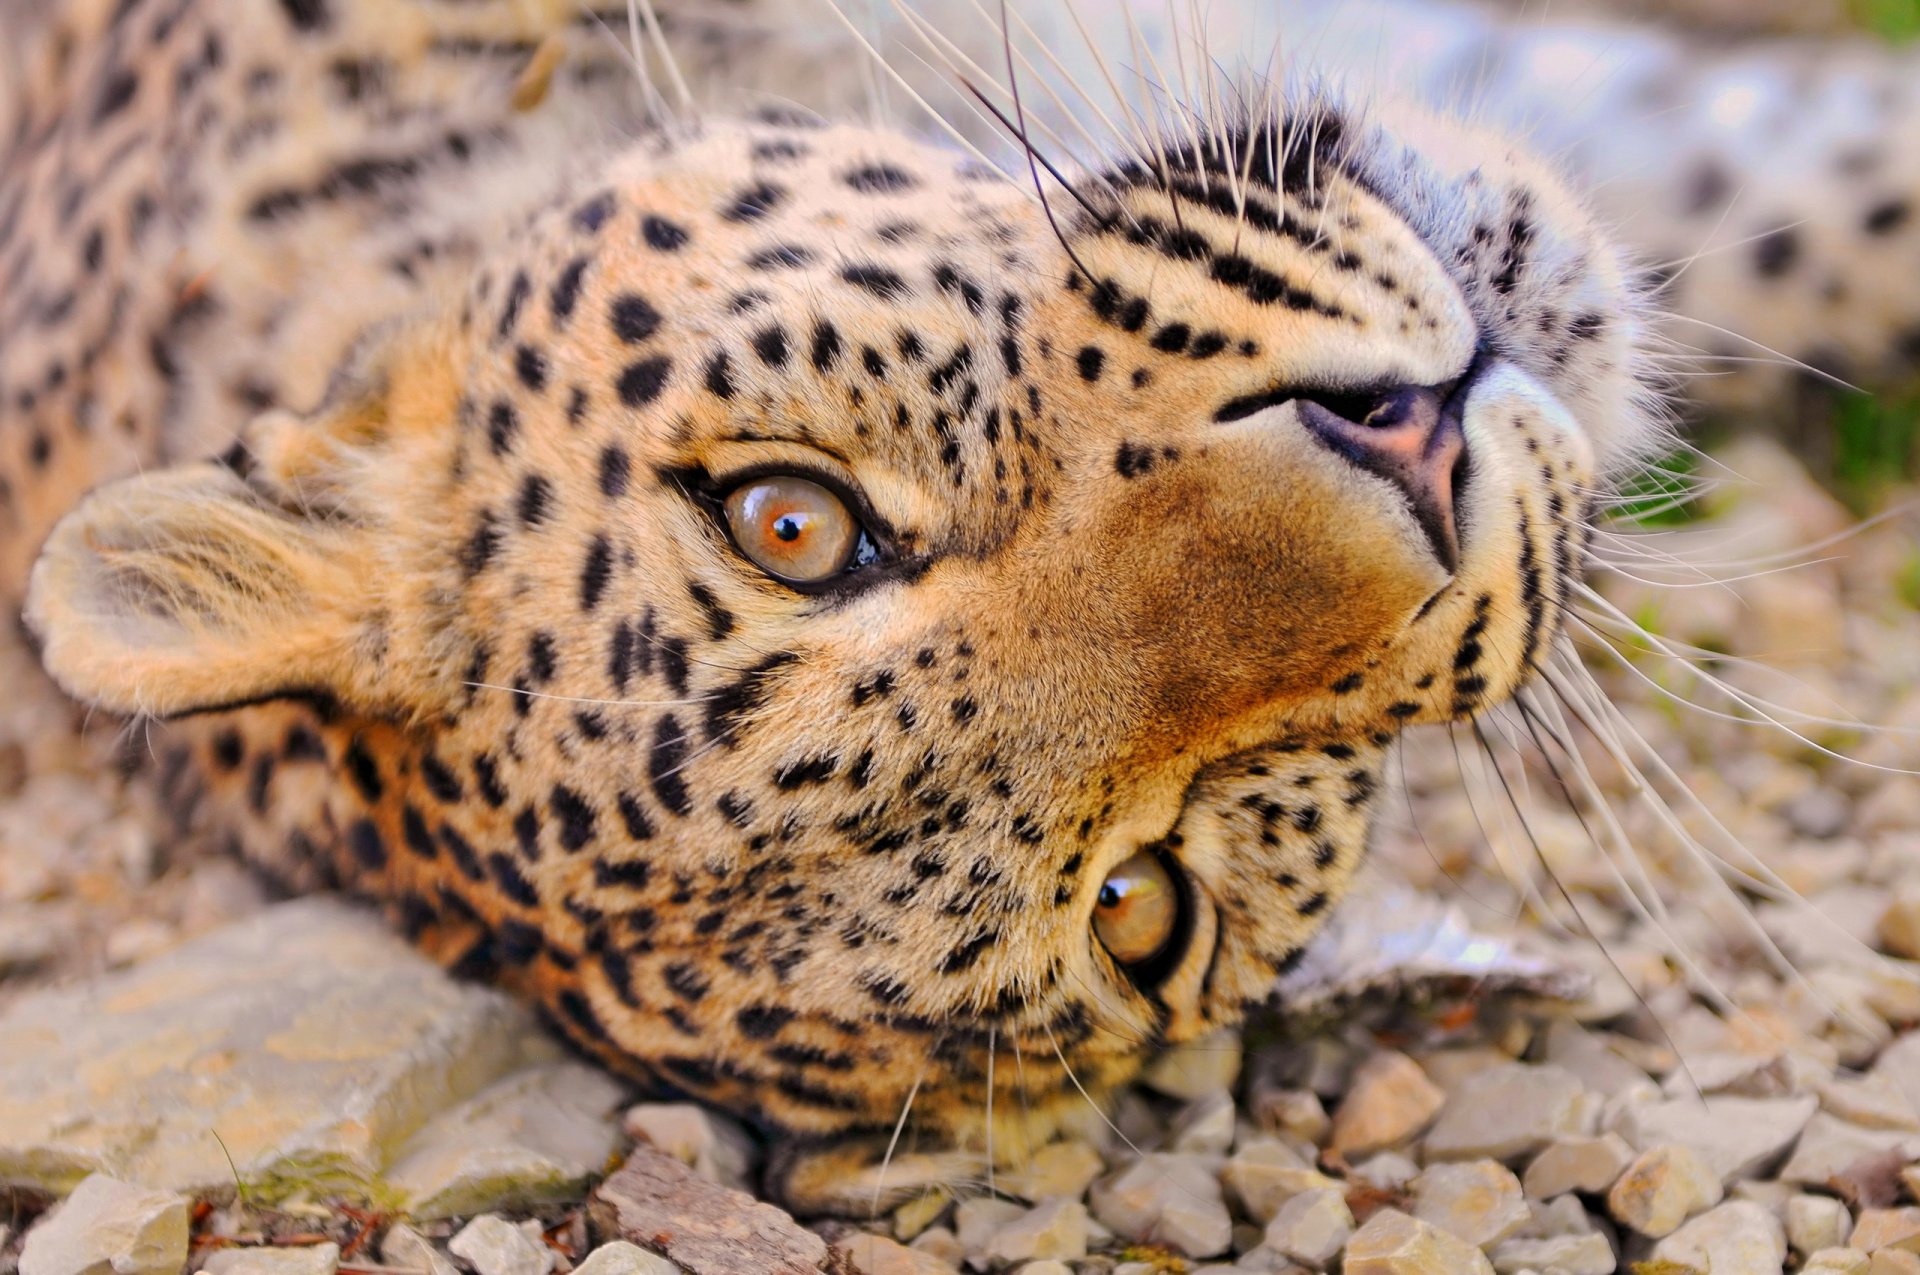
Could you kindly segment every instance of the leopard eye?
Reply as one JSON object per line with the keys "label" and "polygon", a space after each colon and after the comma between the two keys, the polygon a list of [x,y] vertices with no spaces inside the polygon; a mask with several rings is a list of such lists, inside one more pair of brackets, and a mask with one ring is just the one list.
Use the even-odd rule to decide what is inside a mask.
{"label": "leopard eye", "polygon": [[725,497],[724,510],[729,529],[741,552],[757,566],[780,580],[797,583],[819,583],[843,572],[870,546],[860,523],[839,496],[819,483],[798,476],[774,475],[749,480]]}
{"label": "leopard eye", "polygon": [[1158,856],[1150,853],[1137,853],[1118,865],[1101,884],[1093,919],[1094,933],[1121,966],[1140,965],[1161,953],[1173,936],[1179,920],[1182,899],[1172,876]]}

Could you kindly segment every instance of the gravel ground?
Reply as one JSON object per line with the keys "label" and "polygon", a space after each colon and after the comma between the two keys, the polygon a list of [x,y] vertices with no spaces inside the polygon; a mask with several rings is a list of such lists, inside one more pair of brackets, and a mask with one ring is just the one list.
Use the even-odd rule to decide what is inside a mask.
{"label": "gravel ground", "polygon": [[[1780,450],[1755,442],[1721,456],[1730,483],[1685,530],[1607,542],[1628,573],[1602,577],[1599,590],[1619,612],[1706,653],[1705,670],[1793,714],[1798,733],[1728,719],[1730,704],[1685,663],[1642,648],[1617,661],[1589,641],[1586,664],[1648,746],[1640,770],[1667,768],[1701,799],[1657,809],[1591,733],[1573,746],[1633,855],[1599,853],[1588,831],[1609,828],[1598,801],[1566,799],[1574,756],[1523,747],[1525,722],[1509,712],[1483,731],[1499,770],[1471,731],[1430,732],[1405,752],[1405,801],[1387,811],[1376,857],[1383,873],[1454,904],[1487,934],[1517,934],[1554,963],[1588,972],[1592,988],[1573,1002],[1544,1002],[1472,985],[1371,999],[1333,1014],[1269,1022],[1166,1058],[1121,1102],[1102,1138],[1048,1148],[1025,1173],[999,1175],[997,1195],[927,1196],[863,1227],[818,1221],[828,1268],[888,1275],[959,1270],[1134,1275],[1187,1270],[1725,1275],[1792,1270],[1920,1275],[1920,781],[1896,772],[1920,769],[1920,525],[1910,512],[1861,529]],[[0,1007],[23,990],[135,963],[262,906],[260,886],[213,849],[159,829],[140,784],[110,779],[142,742],[96,727],[76,743],[57,700],[22,692],[0,707]],[[737,1272],[654,1235],[618,1244],[579,1207],[414,1228],[324,1205],[289,1212],[187,1203],[98,1179],[31,1227],[38,1201],[21,1195],[0,1263],[31,1275],[174,1275],[185,1263],[223,1275],[326,1275],[334,1269],[521,1275]],[[727,1121],[685,1108],[642,1106],[628,1111],[625,1130],[718,1182],[750,1182],[753,1148]],[[1730,858],[1725,868],[1680,847],[1667,820]],[[33,686],[27,677],[0,653],[0,685]]]}

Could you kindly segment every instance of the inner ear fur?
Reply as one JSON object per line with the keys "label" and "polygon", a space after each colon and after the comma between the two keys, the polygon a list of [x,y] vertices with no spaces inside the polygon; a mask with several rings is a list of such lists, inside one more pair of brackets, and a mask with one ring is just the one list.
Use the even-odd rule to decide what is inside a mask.
{"label": "inner ear fur", "polygon": [[[396,614],[405,549],[378,510],[393,506],[379,489],[378,476],[413,467],[429,421],[446,430],[445,403],[416,377],[384,376],[310,419],[278,413],[257,420],[231,462],[196,463],[115,482],[96,490],[54,527],[32,572],[25,617],[49,672],[70,695],[117,712],[170,716],[297,694],[319,695],[382,716],[416,717],[437,708],[426,673],[394,648],[396,630],[419,628]],[[406,407],[409,427],[399,429],[393,409]]]}

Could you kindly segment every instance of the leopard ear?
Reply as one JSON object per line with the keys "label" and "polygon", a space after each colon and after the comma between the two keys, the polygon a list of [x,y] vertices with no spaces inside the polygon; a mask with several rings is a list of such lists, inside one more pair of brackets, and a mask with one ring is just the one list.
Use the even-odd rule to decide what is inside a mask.
{"label": "leopard ear", "polygon": [[169,716],[293,693],[317,692],[348,702],[373,699],[371,679],[362,673],[369,626],[366,549],[362,529],[277,505],[227,465],[202,463],[116,482],[96,491],[55,526],[32,572],[25,618],[50,673],[71,695],[114,711]]}
{"label": "leopard ear", "polygon": [[393,474],[414,475],[451,439],[452,397],[443,359],[391,356],[313,417],[276,413],[257,419],[227,460],[186,465],[112,483],[97,489],[54,527],[31,574],[25,618],[54,680],[75,697],[118,712],[170,716],[295,694],[325,695],[348,708],[385,716],[416,717],[444,708],[451,701],[433,662],[400,649],[443,627],[443,618],[401,604],[410,563],[393,511],[407,503],[391,488]]}

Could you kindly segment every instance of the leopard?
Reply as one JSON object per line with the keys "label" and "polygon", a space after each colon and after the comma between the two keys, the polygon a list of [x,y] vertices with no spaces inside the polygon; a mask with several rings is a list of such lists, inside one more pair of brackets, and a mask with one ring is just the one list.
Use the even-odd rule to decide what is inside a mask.
{"label": "leopard", "polygon": [[[45,23],[0,124],[0,595],[50,679],[79,705],[149,728],[162,801],[292,888],[359,895],[448,968],[520,994],[582,1051],[650,1087],[738,1113],[769,1140],[766,1192],[810,1213],[858,1213],[1019,1160],[1110,1101],[1155,1050],[1232,1027],[1263,1005],[1350,888],[1405,732],[1478,717],[1528,685],[1556,646],[1604,496],[1671,440],[1673,319],[1769,290],[1807,320],[1792,350],[1842,339],[1862,364],[1912,357],[1914,301],[1855,240],[1909,253],[1915,148],[1888,147],[1856,178],[1862,198],[1685,272],[1650,268],[1649,254],[1726,214],[1740,175],[1726,153],[1666,177],[1682,208],[1636,241],[1587,189],[1601,157],[1539,158],[1514,124],[1312,76],[1255,75],[1113,123],[1105,154],[1056,162],[1046,142],[1074,113],[1020,88],[1013,39],[997,96],[971,7],[907,9],[899,35],[949,31],[940,83],[881,68],[944,127],[860,119],[860,24],[757,0],[587,8],[562,0],[70,0]],[[1530,27],[1474,10],[1461,47],[1509,41],[1484,93],[1526,103]]]}

